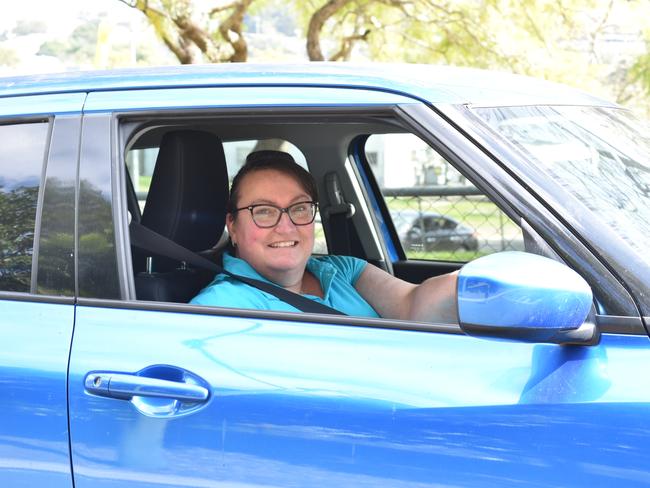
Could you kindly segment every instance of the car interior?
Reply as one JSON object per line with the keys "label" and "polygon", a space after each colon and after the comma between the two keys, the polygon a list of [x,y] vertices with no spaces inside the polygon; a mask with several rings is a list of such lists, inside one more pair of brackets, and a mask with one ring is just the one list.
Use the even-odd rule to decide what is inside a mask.
{"label": "car interior", "polygon": [[[265,148],[283,149],[290,146],[299,164],[303,160],[317,181],[319,193],[319,208],[316,253],[348,254],[364,259],[408,281],[417,283],[429,277],[456,269],[463,263],[407,260],[385,204],[374,195],[382,195],[372,173],[372,163],[362,148],[369,135],[408,132],[392,115],[380,113],[373,117],[325,112],[308,116],[297,115],[282,117],[260,114],[256,116],[178,117],[167,119],[127,119],[120,125],[126,142],[126,193],[129,219],[190,250],[218,263],[228,241],[225,229],[225,217],[229,183],[250,150]],[[135,295],[132,299],[160,302],[186,303],[212,280],[214,272],[170,258],[155,243],[146,250],[131,234],[132,264]],[[135,170],[134,157],[139,153],[155,159],[147,189],[142,190],[143,177]],[[234,147],[237,151],[237,161],[225,157]]]}

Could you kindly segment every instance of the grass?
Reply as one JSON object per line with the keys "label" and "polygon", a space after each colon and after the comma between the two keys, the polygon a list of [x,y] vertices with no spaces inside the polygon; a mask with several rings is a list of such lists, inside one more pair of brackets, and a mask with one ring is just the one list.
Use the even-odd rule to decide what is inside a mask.
{"label": "grass", "polygon": [[491,253],[484,251],[477,251],[457,250],[455,251],[434,251],[430,252],[418,251],[406,251],[407,258],[419,260],[441,261],[460,262],[466,262]]}
{"label": "grass", "polygon": [[148,192],[151,182],[152,176],[140,175],[138,181],[138,186],[135,191],[141,191]]}

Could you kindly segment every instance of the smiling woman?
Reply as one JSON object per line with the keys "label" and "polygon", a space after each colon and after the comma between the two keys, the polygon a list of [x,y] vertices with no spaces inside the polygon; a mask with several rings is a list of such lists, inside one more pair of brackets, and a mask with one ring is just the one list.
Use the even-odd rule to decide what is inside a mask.
{"label": "smiling woman", "polygon": [[[231,190],[226,223],[230,237],[230,252],[223,255],[224,269],[230,273],[268,282],[349,315],[375,317],[456,321],[454,300],[456,280],[455,273],[430,279],[418,286],[403,281],[360,259],[348,256],[331,256],[312,257],[314,245],[314,222],[318,198],[316,184],[312,176],[286,153],[266,150],[251,153],[233,181]],[[297,311],[293,305],[228,275],[221,273],[190,302],[194,304],[287,311]]]}
{"label": "smiling woman", "polygon": [[[355,258],[327,256],[311,258],[314,245],[314,222],[318,197],[314,178],[287,153],[267,150],[251,153],[243,166],[233,180],[226,222],[231,241],[230,249],[223,257],[224,268],[231,273],[275,284],[297,294],[303,294],[315,301],[352,315],[378,317],[375,311],[359,294],[353,286],[367,263]],[[271,295],[223,274],[219,275],[190,302],[195,304],[247,308],[297,311],[293,306]]]}

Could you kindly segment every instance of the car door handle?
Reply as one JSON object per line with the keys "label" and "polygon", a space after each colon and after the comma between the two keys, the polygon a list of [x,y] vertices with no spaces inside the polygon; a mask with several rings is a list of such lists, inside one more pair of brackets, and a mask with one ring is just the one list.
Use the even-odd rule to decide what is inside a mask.
{"label": "car door handle", "polygon": [[167,398],[187,402],[203,402],[207,400],[209,395],[208,389],[196,384],[173,381],[130,374],[107,372],[93,372],[87,374],[84,383],[87,392],[102,396],[129,400],[135,396],[142,397]]}

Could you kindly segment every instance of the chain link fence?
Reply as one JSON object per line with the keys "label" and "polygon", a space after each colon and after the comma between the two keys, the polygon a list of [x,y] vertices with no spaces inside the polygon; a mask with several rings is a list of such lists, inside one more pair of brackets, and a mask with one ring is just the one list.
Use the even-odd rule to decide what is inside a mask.
{"label": "chain link fence", "polygon": [[506,250],[523,250],[523,240],[521,229],[481,192],[473,186],[433,186],[429,187],[385,188],[382,191],[407,257],[419,259],[458,261],[468,261],[480,256]]}

